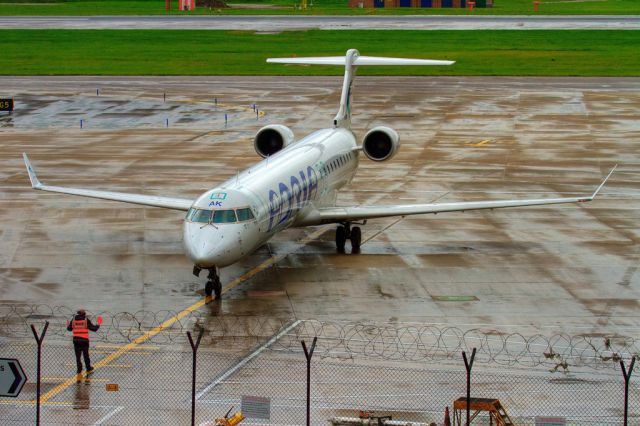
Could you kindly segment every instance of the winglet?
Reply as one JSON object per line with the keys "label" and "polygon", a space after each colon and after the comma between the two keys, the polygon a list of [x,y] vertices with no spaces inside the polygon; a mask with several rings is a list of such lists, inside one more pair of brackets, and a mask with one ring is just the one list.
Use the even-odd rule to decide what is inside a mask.
{"label": "winglet", "polygon": [[611,170],[594,192],[590,198],[589,196],[589,201],[593,200],[605,184],[610,177],[614,172],[618,166],[617,163]]}
{"label": "winglet", "polygon": [[32,188],[37,189],[41,188],[43,186],[42,184],[38,179],[36,174],[26,153],[23,153],[23,157],[28,174],[31,182]]}

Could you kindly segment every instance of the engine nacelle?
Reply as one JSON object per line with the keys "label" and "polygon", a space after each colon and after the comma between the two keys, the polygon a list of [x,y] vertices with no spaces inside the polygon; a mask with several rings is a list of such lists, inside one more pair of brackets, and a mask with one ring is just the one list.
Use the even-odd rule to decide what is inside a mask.
{"label": "engine nacelle", "polygon": [[257,133],[254,139],[254,147],[256,151],[261,157],[265,158],[274,154],[286,147],[294,141],[294,134],[289,128],[283,125],[269,125],[260,129]]}
{"label": "engine nacelle", "polygon": [[363,140],[362,149],[365,155],[370,159],[374,161],[383,161],[391,159],[397,152],[400,146],[399,134],[393,129],[383,126],[378,126],[368,131]]}

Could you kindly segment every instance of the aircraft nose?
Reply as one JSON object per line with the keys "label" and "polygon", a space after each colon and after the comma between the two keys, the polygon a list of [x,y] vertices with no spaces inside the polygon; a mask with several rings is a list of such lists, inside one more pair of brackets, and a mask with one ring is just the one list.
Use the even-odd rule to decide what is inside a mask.
{"label": "aircraft nose", "polygon": [[209,232],[202,227],[202,224],[192,223],[185,223],[184,242],[187,256],[194,264],[202,268],[207,268],[217,266],[215,262],[216,252],[215,240],[212,237]]}
{"label": "aircraft nose", "polygon": [[245,254],[241,237],[242,233],[240,228],[236,226],[223,226],[217,227],[210,224],[205,224],[185,222],[184,233],[183,239],[186,253],[189,259],[196,265],[201,268],[206,269],[214,267],[223,267],[234,263]]}

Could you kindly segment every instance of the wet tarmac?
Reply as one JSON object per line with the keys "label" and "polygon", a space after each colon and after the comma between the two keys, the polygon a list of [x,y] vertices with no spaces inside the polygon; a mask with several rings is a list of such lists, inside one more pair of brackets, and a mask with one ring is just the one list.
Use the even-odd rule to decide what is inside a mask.
{"label": "wet tarmac", "polygon": [[[393,160],[378,165],[363,159],[355,181],[339,197],[339,204],[379,204],[536,197],[590,194],[613,164],[621,164],[601,194],[593,203],[369,221],[364,228],[362,254],[336,254],[332,227],[288,230],[240,263],[222,270],[222,281],[228,286],[223,300],[203,308],[207,314],[403,322],[413,321],[502,328],[512,331],[524,327],[573,333],[638,332],[640,180],[637,142],[640,138],[640,79],[502,78],[359,78],[354,89],[354,130],[358,136],[381,122],[398,129],[403,147]],[[299,136],[330,124],[339,100],[340,78],[132,78],[0,78],[0,97],[15,96],[16,112],[0,117],[0,291],[3,303],[82,306],[92,311],[180,311],[201,299],[204,280],[195,278],[181,247],[181,213],[117,203],[31,191],[20,153],[27,151],[44,183],[192,198],[258,160],[251,138],[263,124],[285,123]],[[87,117],[82,130],[78,120]]]}

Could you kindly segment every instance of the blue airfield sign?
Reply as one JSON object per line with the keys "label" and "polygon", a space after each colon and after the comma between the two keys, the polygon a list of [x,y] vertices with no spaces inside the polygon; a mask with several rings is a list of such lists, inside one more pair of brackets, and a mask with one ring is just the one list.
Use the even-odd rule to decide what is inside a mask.
{"label": "blue airfield sign", "polygon": [[14,359],[0,358],[0,397],[16,397],[18,396],[27,380],[27,378],[18,360]]}

